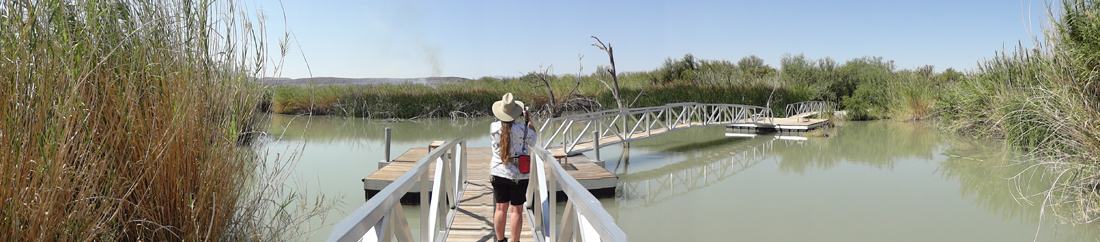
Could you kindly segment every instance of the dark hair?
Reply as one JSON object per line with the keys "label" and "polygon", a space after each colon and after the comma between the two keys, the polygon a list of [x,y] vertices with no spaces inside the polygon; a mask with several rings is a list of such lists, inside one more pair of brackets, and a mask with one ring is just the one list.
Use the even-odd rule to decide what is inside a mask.
{"label": "dark hair", "polygon": [[499,155],[502,160],[504,165],[508,165],[510,161],[510,150],[511,148],[510,133],[513,122],[507,122],[501,121],[501,130],[499,140]]}

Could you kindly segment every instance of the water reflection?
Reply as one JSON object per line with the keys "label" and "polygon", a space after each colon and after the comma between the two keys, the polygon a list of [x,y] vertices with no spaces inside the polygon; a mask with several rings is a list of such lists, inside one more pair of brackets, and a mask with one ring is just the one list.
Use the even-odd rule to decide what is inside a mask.
{"label": "water reflection", "polygon": [[811,168],[822,169],[829,169],[846,162],[880,169],[893,170],[898,162],[907,159],[933,160],[933,152],[942,147],[941,137],[930,128],[921,123],[859,122],[849,122],[850,128],[842,127],[835,129],[837,139],[813,139],[802,143],[807,147],[791,147],[798,150],[775,152],[779,162],[780,171],[802,174]]}
{"label": "water reflection", "polygon": [[[1014,163],[1014,157],[998,141],[978,141],[939,132],[920,123],[874,122],[853,122],[836,130],[838,136],[831,138],[812,138],[802,141],[783,140],[771,134],[752,138],[728,138],[721,135],[719,129],[691,129],[632,144],[631,170],[619,171],[620,183],[616,200],[604,203],[632,238],[642,237],[644,242],[671,239],[704,240],[728,240],[733,233],[738,240],[845,241],[957,241],[1054,240],[1091,241],[1097,239],[1097,225],[1074,226],[1057,224],[1054,217],[1040,215],[1041,198],[1017,200],[1021,195],[1033,194],[1050,186],[1049,174]],[[660,231],[697,231],[684,239]],[[934,233],[921,233],[916,231],[938,231]]]}
{"label": "water reflection", "polygon": [[954,136],[946,140],[950,147],[941,154],[949,158],[939,164],[938,172],[944,180],[957,181],[960,185],[959,192],[963,197],[972,198],[974,205],[984,208],[987,212],[999,215],[1006,221],[1014,221],[1028,223],[1044,223],[1042,230],[1059,235],[1059,240],[1080,241],[1100,241],[1100,224],[1050,226],[1049,224],[1060,222],[1056,216],[1050,216],[1054,211],[1043,211],[1043,193],[1053,185],[1053,176],[1047,170],[1032,166],[1030,162],[1020,162],[1021,158],[1018,154],[1011,152],[1000,142],[964,140]]}
{"label": "water reflection", "polygon": [[656,169],[647,170],[620,177],[616,198],[619,210],[630,210],[639,207],[646,207],[683,194],[709,186],[736,174],[765,160],[770,152],[774,136],[760,137],[740,140],[730,139],[722,139],[703,142],[697,145],[673,146],[667,150],[682,152],[700,149],[715,149],[710,152],[690,152],[683,161],[672,163]]}

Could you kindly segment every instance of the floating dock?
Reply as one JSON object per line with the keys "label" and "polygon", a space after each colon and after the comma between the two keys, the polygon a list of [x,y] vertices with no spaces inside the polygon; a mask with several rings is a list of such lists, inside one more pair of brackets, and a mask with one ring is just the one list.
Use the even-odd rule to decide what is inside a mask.
{"label": "floating dock", "polygon": [[808,118],[805,116],[797,116],[785,118],[773,118],[771,123],[755,122],[748,120],[742,122],[726,125],[730,128],[741,129],[772,129],[778,132],[804,132],[818,128],[829,123],[829,119],[818,119]]}
{"label": "floating dock", "polygon": [[[594,195],[598,198],[605,198],[614,196],[618,178],[614,175],[582,154],[568,156],[565,160],[567,172]],[[417,162],[428,154],[429,148],[412,148],[367,177],[362,179],[366,196],[368,200],[399,177],[409,171]],[[465,192],[466,196],[482,193],[482,191],[475,191],[482,185],[488,189],[485,193],[491,193],[491,186],[489,186],[489,163],[492,156],[490,147],[467,148],[467,174],[470,184]],[[419,185],[415,185],[401,200],[401,204],[419,204]],[[434,174],[434,160],[428,172]],[[463,197],[463,206],[467,198]]]}

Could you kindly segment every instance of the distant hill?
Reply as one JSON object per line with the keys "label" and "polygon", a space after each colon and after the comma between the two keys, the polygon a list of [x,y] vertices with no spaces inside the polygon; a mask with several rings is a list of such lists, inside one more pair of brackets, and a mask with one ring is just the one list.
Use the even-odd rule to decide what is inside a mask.
{"label": "distant hill", "polygon": [[390,84],[409,83],[415,83],[433,86],[470,81],[470,79],[459,77],[436,77],[414,78],[351,78],[329,77],[316,77],[312,78],[301,78],[297,79],[287,78],[264,78],[263,82],[268,85],[303,86],[311,84],[316,85],[372,85],[390,83]]}

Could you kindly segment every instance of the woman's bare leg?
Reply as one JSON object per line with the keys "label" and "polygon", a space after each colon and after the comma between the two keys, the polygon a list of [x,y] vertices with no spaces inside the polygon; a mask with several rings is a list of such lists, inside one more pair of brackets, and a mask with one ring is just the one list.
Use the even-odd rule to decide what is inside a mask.
{"label": "woman's bare leg", "polygon": [[520,241],[520,235],[522,227],[523,205],[510,205],[508,210],[511,210],[511,214],[509,218],[509,222],[512,226],[511,229],[512,241]]}
{"label": "woman's bare leg", "polygon": [[508,214],[509,203],[496,203],[494,214],[493,225],[497,241],[498,240],[503,239],[505,234],[504,235],[505,229],[505,221]]}

